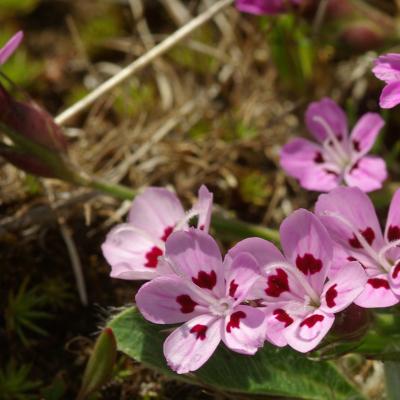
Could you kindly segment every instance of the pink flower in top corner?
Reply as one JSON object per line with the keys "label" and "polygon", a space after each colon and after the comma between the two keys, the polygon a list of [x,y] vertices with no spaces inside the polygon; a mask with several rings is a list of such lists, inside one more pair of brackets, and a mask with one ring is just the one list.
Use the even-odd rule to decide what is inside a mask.
{"label": "pink flower in top corner", "polygon": [[380,107],[387,109],[394,107],[400,103],[400,54],[390,53],[381,56],[376,59],[372,71],[377,78],[385,82],[386,84],[380,96]]}
{"label": "pink flower in top corner", "polygon": [[384,232],[383,234],[372,202],[367,195],[357,188],[346,188],[342,187],[334,190],[328,194],[320,195],[316,205],[316,213],[329,232],[336,245],[334,257],[334,266],[332,273],[336,276],[341,276],[347,267],[343,264],[350,260],[359,262],[365,270],[368,276],[367,284],[355,303],[364,308],[388,307],[399,303],[400,297],[400,190],[397,190],[392,199]]}
{"label": "pink flower in top corner", "polygon": [[332,100],[324,97],[321,101],[311,103],[306,112],[306,125],[318,143],[314,143],[302,138],[293,139],[282,148],[280,155],[280,164],[287,174],[297,179],[302,187],[309,190],[328,192],[344,183],[349,186],[359,188],[365,192],[373,191],[381,188],[383,182],[387,177],[387,173],[385,161],[379,157],[367,155],[374,143],[379,132],[385,123],[378,113],[366,113],[358,121],[349,136],[346,116],[342,109]]}
{"label": "pink flower in top corner", "polygon": [[358,297],[365,287],[367,276],[359,263],[346,261],[342,273],[331,279],[327,279],[333,261],[333,244],[326,229],[314,214],[301,208],[285,219],[281,225],[280,232],[283,254],[270,242],[257,238],[251,238],[240,241],[228,254],[233,258],[244,251],[250,253],[261,267],[261,276],[252,289],[249,298],[264,304],[267,318],[266,338],[278,347],[288,345],[300,352],[308,352],[315,348],[329,331],[335,321],[335,314],[345,309]]}
{"label": "pink flower in top corner", "polygon": [[288,7],[287,8],[288,1],[295,5],[301,4],[302,0],[236,0],[236,7],[239,11],[252,14],[259,15],[278,14],[287,11]]}
{"label": "pink flower in top corner", "polygon": [[170,272],[169,267],[159,258],[165,253],[165,242],[172,232],[189,228],[188,223],[193,216],[198,216],[198,228],[207,232],[209,228],[213,201],[213,194],[203,185],[199,191],[198,200],[191,210],[186,213],[176,195],[165,188],[149,187],[134,199],[128,217],[127,223],[119,224],[110,231],[101,247],[104,256],[112,268],[110,276],[114,278],[133,280],[146,280]]}
{"label": "pink flower in top corner", "polygon": [[4,64],[8,59],[14,52],[20,44],[22,40],[24,35],[22,31],[18,31],[0,50],[0,65]]}
{"label": "pink flower in top corner", "polygon": [[156,278],[142,286],[136,296],[136,303],[144,318],[156,324],[167,324],[184,323],[168,336],[164,344],[164,354],[171,369],[180,374],[197,370],[209,359],[221,341],[233,351],[244,354],[252,355],[263,345],[265,336],[265,313],[259,309],[243,304],[250,289],[259,277],[258,273],[259,269],[255,259],[248,253],[239,254],[227,263],[223,261],[218,245],[211,236],[200,230],[192,229],[173,233],[166,242],[166,259],[176,274]]}

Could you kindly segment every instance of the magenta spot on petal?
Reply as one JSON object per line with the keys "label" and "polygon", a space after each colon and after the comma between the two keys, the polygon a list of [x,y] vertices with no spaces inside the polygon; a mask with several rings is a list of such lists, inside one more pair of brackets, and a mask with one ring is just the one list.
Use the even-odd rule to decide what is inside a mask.
{"label": "magenta spot on petal", "polygon": [[209,290],[213,289],[216,284],[217,278],[215,271],[210,271],[212,272],[208,273],[204,271],[200,271],[197,278],[193,277],[192,280],[196,285],[202,288],[211,289]]}
{"label": "magenta spot on petal", "polygon": [[181,305],[181,312],[186,314],[191,313],[193,312],[196,305],[198,305],[199,304],[194,301],[193,301],[189,295],[178,295],[176,299],[177,303]]}
{"label": "magenta spot on petal", "polygon": [[316,324],[319,322],[322,322],[324,319],[323,315],[315,314],[305,319],[300,323],[300,327],[307,326],[308,328],[312,328]]}
{"label": "magenta spot on petal", "polygon": [[206,337],[207,326],[200,324],[196,324],[190,329],[190,333],[192,333],[196,334],[196,339],[204,340]]}
{"label": "magenta spot on petal", "polygon": [[236,311],[238,312],[234,312],[230,317],[230,319],[226,327],[226,331],[231,334],[231,330],[234,328],[239,328],[240,326],[240,319],[245,318],[246,316],[246,314],[242,311]]}
{"label": "magenta spot on petal", "polygon": [[155,246],[145,255],[147,261],[145,265],[145,266],[151,268],[155,268],[157,267],[158,259],[159,256],[163,255],[163,251],[159,248]]}
{"label": "magenta spot on petal", "polygon": [[232,280],[230,283],[229,290],[229,296],[234,297],[237,289],[239,285],[234,281],[236,280]]}
{"label": "magenta spot on petal", "polygon": [[313,160],[314,162],[318,164],[323,163],[324,163],[325,160],[324,159],[321,153],[322,152],[317,152]]}
{"label": "magenta spot on petal", "polygon": [[285,310],[281,309],[277,309],[273,311],[273,314],[278,321],[284,323],[285,327],[285,328],[292,324],[294,321],[287,313]]}
{"label": "magenta spot on petal", "polygon": [[390,225],[388,229],[387,236],[388,240],[391,241],[399,240],[400,238],[400,226]]}
{"label": "magenta spot on petal", "polygon": [[397,263],[393,271],[392,275],[393,279],[397,279],[398,276],[400,272],[400,262],[398,263]]}
{"label": "magenta spot on petal", "polygon": [[169,227],[165,228],[163,235],[161,238],[161,240],[166,241],[173,231],[173,227]]}
{"label": "magenta spot on petal", "polygon": [[[373,242],[375,238],[375,234],[371,227],[367,227],[364,231],[360,230],[361,235],[362,235],[369,245],[371,245]],[[348,241],[350,245],[354,248],[361,248],[363,247],[355,235],[352,236],[354,237],[348,240]]]}
{"label": "magenta spot on petal", "polygon": [[353,143],[353,147],[355,151],[360,152],[361,148],[360,150],[360,142],[356,140],[353,140],[352,143]]}
{"label": "magenta spot on petal", "polygon": [[267,288],[266,286],[265,292],[268,296],[275,297],[279,297],[283,292],[288,291],[289,291],[288,276],[284,270],[280,268],[279,267],[276,271],[276,275],[272,275],[268,277],[267,284]]}
{"label": "magenta spot on petal", "polygon": [[302,257],[299,254],[296,259],[296,267],[306,275],[310,274],[311,275],[312,275],[321,271],[322,267],[322,262],[320,259],[316,259],[313,255],[309,253],[305,253]]}
{"label": "magenta spot on petal", "polygon": [[337,290],[336,289],[337,284],[333,284],[328,290],[326,294],[326,300],[327,306],[331,308],[335,306],[336,306],[336,304],[335,300],[338,294]]}
{"label": "magenta spot on petal", "polygon": [[367,283],[369,284],[375,289],[383,288],[388,290],[390,289],[389,284],[387,281],[387,280],[380,278],[370,278],[372,279],[368,279]]}

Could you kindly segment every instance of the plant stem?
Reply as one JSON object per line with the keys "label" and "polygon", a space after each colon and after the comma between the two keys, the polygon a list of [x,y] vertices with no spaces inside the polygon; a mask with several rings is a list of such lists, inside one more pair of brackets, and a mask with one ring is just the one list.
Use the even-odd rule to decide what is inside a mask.
{"label": "plant stem", "polygon": [[115,184],[107,182],[93,178],[89,181],[87,186],[97,190],[103,193],[108,194],[116,198],[123,200],[131,200],[135,197],[136,193],[135,191],[125,186],[119,184]]}

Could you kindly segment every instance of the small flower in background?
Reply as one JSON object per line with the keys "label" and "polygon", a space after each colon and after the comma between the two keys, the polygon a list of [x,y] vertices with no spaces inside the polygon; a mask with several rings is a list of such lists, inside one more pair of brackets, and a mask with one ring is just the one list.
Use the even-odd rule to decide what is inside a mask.
{"label": "small flower in background", "polygon": [[336,244],[334,259],[333,276],[339,276],[346,273],[346,261],[358,261],[364,268],[368,276],[367,283],[364,290],[354,303],[360,306],[369,308],[378,307],[388,307],[399,303],[400,297],[400,190],[397,190],[392,199],[389,211],[385,230],[383,235],[373,204],[367,195],[357,188],[338,188],[327,194],[321,195],[316,204],[316,212],[327,229]]}
{"label": "small flower in background", "polygon": [[223,261],[217,244],[211,236],[199,230],[191,229],[189,231],[173,233],[167,241],[165,258],[170,264],[176,275],[159,277],[143,285],[136,295],[136,303],[140,311],[147,320],[157,324],[185,323],[168,336],[164,344],[164,354],[170,368],[180,374],[196,370],[202,366],[210,357],[222,340],[227,347],[238,353],[252,355],[263,345],[265,336],[265,315],[260,309],[241,304],[245,299],[250,289],[259,278],[259,268],[255,259],[248,253],[237,254],[233,259]]}
{"label": "small flower in background", "polygon": [[18,31],[1,49],[0,47],[0,65],[4,64],[12,54],[13,54],[20,44],[22,40],[24,35],[22,31]]}
{"label": "small flower in background", "polygon": [[385,82],[386,84],[381,94],[379,103],[382,108],[388,109],[394,107],[400,103],[400,54],[390,53],[381,56],[376,59],[372,71],[377,78]]}
{"label": "small flower in background", "polygon": [[342,109],[332,100],[326,97],[320,101],[311,103],[306,112],[306,124],[309,130],[319,142],[318,144],[302,138],[293,139],[282,148],[280,155],[280,164],[287,174],[299,180],[300,185],[305,189],[326,192],[330,191],[343,183],[353,187],[357,187],[366,192],[381,189],[383,181],[387,178],[386,164],[382,158],[374,156],[367,156],[384,124],[383,120],[377,113],[367,113],[362,116],[353,129],[349,137],[347,119]]}
{"label": "small flower in background", "polygon": [[198,200],[190,212],[186,213],[176,195],[165,188],[150,187],[134,199],[129,214],[127,223],[118,225],[111,230],[102,246],[103,255],[112,267],[111,277],[123,279],[151,279],[162,274],[170,272],[167,265],[158,258],[163,255],[165,250],[165,242],[173,231],[189,229],[188,223],[191,218],[198,216],[198,228],[207,232],[210,224],[213,196],[204,185],[199,189]]}
{"label": "small flower in background", "polygon": [[287,4],[290,3],[296,5],[300,4],[303,0],[236,0],[236,7],[239,11],[256,15],[275,14],[282,13],[288,10]]}
{"label": "small flower in background", "polygon": [[260,300],[266,306],[267,324],[266,338],[277,346],[284,346],[288,344],[297,351],[307,352],[315,348],[329,331],[335,320],[335,314],[347,308],[365,288],[366,275],[359,263],[346,261],[342,273],[327,281],[333,257],[333,244],[327,231],[315,215],[305,210],[297,210],[283,221],[280,231],[283,254],[270,242],[256,238],[245,239],[237,244],[228,254],[233,258],[244,251],[254,256],[261,268],[261,277],[254,286],[249,297]]}

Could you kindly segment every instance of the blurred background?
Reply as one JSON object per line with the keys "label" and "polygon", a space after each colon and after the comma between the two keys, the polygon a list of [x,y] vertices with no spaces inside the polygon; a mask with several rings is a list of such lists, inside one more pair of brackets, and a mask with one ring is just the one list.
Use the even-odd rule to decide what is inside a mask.
{"label": "blurred background", "polygon": [[[231,5],[169,51],[67,123],[64,131],[68,140],[70,157],[82,170],[111,182],[122,183],[136,190],[149,185],[173,186],[187,208],[192,204],[199,186],[204,183],[214,194],[217,207],[243,220],[274,228],[295,208],[311,208],[318,194],[305,192],[277,166],[280,147],[292,136],[307,135],[302,118],[308,102],[328,96],[339,102],[347,112],[351,124],[366,111],[381,112],[387,123],[373,151],[384,156],[388,164],[390,177],[384,189],[373,195],[383,215],[390,200],[390,192],[400,179],[399,112],[379,110],[377,101],[383,84],[371,75],[372,59],[384,52],[400,52],[399,3],[394,0],[307,0],[304,7],[294,14],[261,17],[241,14]],[[100,327],[115,309],[133,301],[136,283],[109,279],[110,269],[101,255],[100,246],[110,228],[125,219],[130,203],[54,180],[44,180],[16,169],[0,157],[0,399],[69,399],[77,393],[86,361]],[[56,116],[141,55],[217,1],[209,0],[0,0],[0,47],[19,29],[26,33],[22,46],[1,70],[18,87],[10,89],[20,99],[32,99]],[[223,399],[226,395],[167,380],[120,354],[111,381],[92,399]],[[346,366],[349,375],[373,399],[382,399],[382,368],[378,362],[353,362]],[[82,268],[89,304],[83,305],[77,293],[73,268]],[[230,236],[220,236],[221,245],[232,244]]]}

